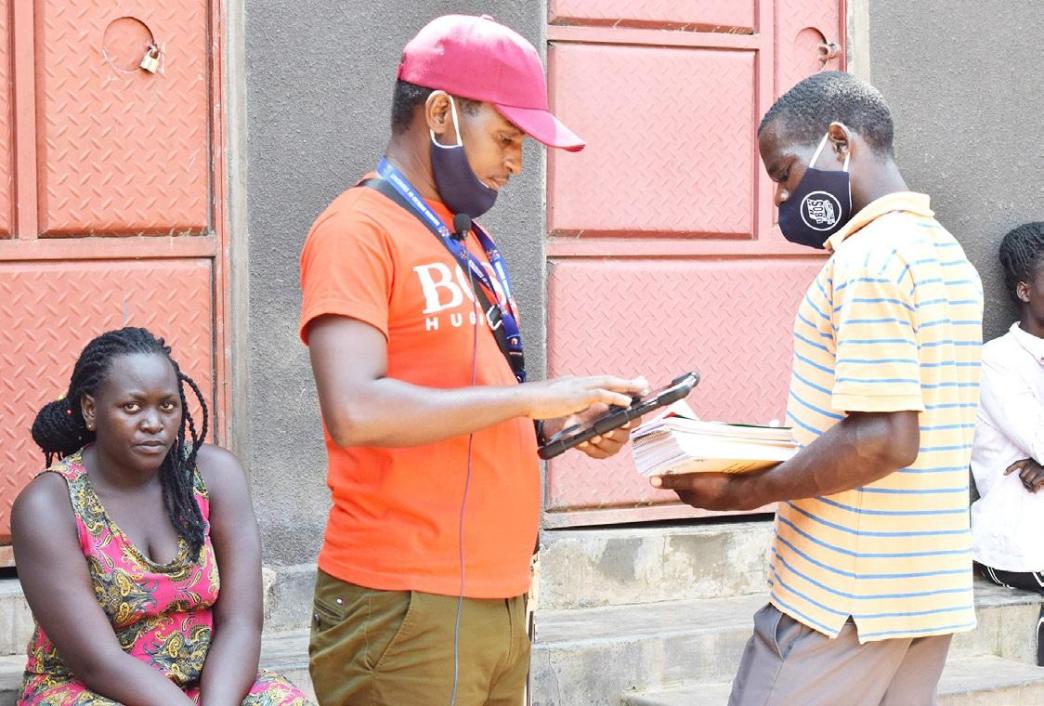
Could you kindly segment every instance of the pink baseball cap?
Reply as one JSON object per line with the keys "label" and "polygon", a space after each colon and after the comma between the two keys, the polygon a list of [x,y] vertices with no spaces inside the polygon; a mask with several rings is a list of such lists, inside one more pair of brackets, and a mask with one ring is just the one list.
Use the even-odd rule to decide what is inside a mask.
{"label": "pink baseball cap", "polygon": [[446,15],[432,20],[406,45],[396,78],[424,87],[441,90],[460,97],[493,104],[500,113],[524,132],[545,145],[575,151],[582,149],[586,143],[549,111],[544,71],[537,49],[518,33],[496,22],[489,16]]}

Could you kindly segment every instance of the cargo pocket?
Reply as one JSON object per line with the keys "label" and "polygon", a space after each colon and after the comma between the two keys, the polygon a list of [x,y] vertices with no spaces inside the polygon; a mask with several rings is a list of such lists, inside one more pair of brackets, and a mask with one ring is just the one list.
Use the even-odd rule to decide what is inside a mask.
{"label": "cargo pocket", "polygon": [[367,597],[366,644],[365,664],[374,671],[385,669],[399,651],[403,644],[407,643],[413,634],[420,594],[415,591],[389,591],[373,593]]}
{"label": "cargo pocket", "polygon": [[314,632],[321,632],[337,625],[344,621],[346,615],[346,611],[343,602],[337,605],[336,600],[331,602],[316,595],[313,601],[313,606],[312,627]]}
{"label": "cargo pocket", "polygon": [[325,574],[320,570],[317,577],[309,643],[309,670],[315,692],[323,703],[348,703],[350,696],[357,691],[359,679],[367,673],[361,658],[364,645],[364,637],[361,627],[364,589],[344,582]]}

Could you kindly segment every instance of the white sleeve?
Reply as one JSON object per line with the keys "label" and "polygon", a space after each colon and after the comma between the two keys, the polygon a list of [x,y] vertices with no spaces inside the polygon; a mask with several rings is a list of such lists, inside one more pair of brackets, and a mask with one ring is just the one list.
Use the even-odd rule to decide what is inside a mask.
{"label": "white sleeve", "polygon": [[999,361],[994,361],[983,359],[980,403],[988,416],[1004,436],[1026,456],[1044,465],[1044,400],[1038,399],[1030,382],[1025,379],[1015,370]]}

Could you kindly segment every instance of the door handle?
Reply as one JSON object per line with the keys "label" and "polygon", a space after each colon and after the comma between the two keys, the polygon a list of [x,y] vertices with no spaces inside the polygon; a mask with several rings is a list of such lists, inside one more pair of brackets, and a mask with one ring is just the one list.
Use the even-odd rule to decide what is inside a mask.
{"label": "door handle", "polygon": [[824,65],[828,62],[838,57],[840,49],[837,43],[824,41],[818,45],[820,63]]}

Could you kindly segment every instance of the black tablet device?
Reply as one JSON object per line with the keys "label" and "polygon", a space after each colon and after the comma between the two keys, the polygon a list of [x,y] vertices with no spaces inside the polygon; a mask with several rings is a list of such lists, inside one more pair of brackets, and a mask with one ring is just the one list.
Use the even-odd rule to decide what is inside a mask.
{"label": "black tablet device", "polygon": [[606,413],[584,425],[574,425],[560,431],[539,447],[538,453],[540,458],[545,460],[553,458],[585,441],[620,427],[630,421],[662,407],[669,405],[687,396],[699,382],[700,377],[698,371],[692,371],[678,377],[668,385],[644,397],[636,398],[629,407],[611,407]]}

